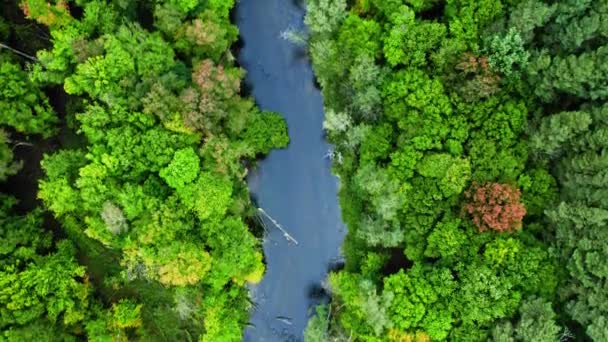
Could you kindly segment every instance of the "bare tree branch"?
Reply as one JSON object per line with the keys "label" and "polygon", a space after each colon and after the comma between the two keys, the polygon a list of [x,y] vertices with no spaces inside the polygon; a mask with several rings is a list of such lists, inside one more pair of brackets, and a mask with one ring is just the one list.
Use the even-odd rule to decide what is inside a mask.
{"label": "bare tree branch", "polygon": [[34,145],[30,143],[24,142],[17,142],[16,144],[12,146],[12,150],[13,150],[18,147],[20,146],[24,146],[33,147]]}
{"label": "bare tree branch", "polygon": [[261,208],[258,208],[258,212],[259,212],[267,218],[282,232],[284,237],[289,241],[295,243],[293,244],[298,245],[298,241],[294,238],[274,219]]}
{"label": "bare tree branch", "polygon": [[2,48],[7,49],[21,56],[29,59],[37,63],[39,62],[38,59],[33,56],[27,54],[2,43],[0,43],[0,49]]}

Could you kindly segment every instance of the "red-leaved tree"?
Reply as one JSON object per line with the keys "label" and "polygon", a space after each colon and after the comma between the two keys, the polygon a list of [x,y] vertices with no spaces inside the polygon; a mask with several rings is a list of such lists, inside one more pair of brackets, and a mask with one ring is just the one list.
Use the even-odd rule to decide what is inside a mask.
{"label": "red-leaved tree", "polygon": [[526,209],[520,201],[521,191],[507,184],[493,183],[489,183],[482,185],[474,184],[469,191],[465,192],[465,197],[470,201],[466,206],[466,211],[470,214],[475,225],[482,231],[489,229],[500,231],[509,231],[521,228],[522,220],[526,213]]}

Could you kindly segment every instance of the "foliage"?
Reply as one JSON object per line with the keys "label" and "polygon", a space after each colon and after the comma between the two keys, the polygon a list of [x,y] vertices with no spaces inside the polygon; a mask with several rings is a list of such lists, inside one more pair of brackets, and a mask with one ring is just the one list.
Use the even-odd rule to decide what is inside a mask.
{"label": "foliage", "polygon": [[328,309],[326,305],[320,305],[316,307],[316,313],[309,321],[305,330],[304,335],[305,340],[311,342],[323,342],[328,341],[328,313]]}
{"label": "foliage", "polygon": [[89,304],[90,286],[85,277],[85,269],[76,262],[74,245],[65,240],[55,244],[50,240],[50,235],[42,230],[42,214],[40,209],[20,217],[12,208],[16,203],[15,198],[2,194],[0,206],[2,210],[0,214],[2,242],[0,269],[0,282],[2,286],[0,297],[2,316],[0,326],[4,332],[37,322],[48,322],[69,326],[80,323],[86,318]]}
{"label": "foliage", "polygon": [[[309,53],[327,107],[324,128],[333,145],[334,170],[340,177],[340,201],[349,231],[344,247],[346,269],[329,274],[332,302],[318,308],[305,333],[310,341],[551,341],[567,339],[604,341],[608,339],[608,276],[606,262],[608,108],[607,104],[608,8],[606,1],[574,0],[369,0],[345,1],[309,0],[305,22],[310,28]],[[38,196],[57,224],[50,225],[42,209],[1,193],[0,340],[89,340],[93,341],[168,340],[239,341],[250,304],[244,283],[259,281],[265,271],[258,239],[245,223],[252,222],[249,195],[244,181],[249,163],[260,155],[288,144],[287,126],[279,114],[259,111],[251,100],[240,96],[243,71],[234,64],[229,48],[238,39],[238,29],[229,22],[234,0],[157,0],[153,2],[113,0],[27,0],[5,2],[0,20],[1,40],[37,56],[30,60],[3,53],[0,60],[0,181],[17,173],[22,165],[13,148],[53,137],[63,118],[79,131],[81,142],[69,142],[69,133],[35,147],[45,151]]]}
{"label": "foliage", "polygon": [[522,220],[525,215],[526,211],[520,201],[521,191],[506,184],[489,183],[484,185],[473,185],[473,188],[464,195],[470,202],[466,207],[467,212],[472,216],[473,222],[481,232],[490,229],[501,231],[507,231],[521,228]]}
{"label": "foliage", "polygon": [[[38,333],[50,340],[128,341],[185,340],[239,341],[250,306],[244,282],[259,282],[265,270],[259,240],[245,223],[251,222],[252,209],[245,181],[246,169],[260,155],[288,144],[287,127],[281,115],[259,111],[251,99],[240,97],[243,71],[235,65],[229,49],[238,37],[238,29],[231,24],[229,14],[235,1],[158,0],[153,2],[85,0],[68,1],[26,0],[19,2],[24,16],[48,27],[44,28],[30,22],[39,35],[49,34],[44,49],[36,52],[37,62],[26,67],[0,55],[0,123],[22,134],[38,134],[50,139],[59,120],[51,107],[51,102],[77,132],[71,133],[62,123],[62,136],[39,148],[46,153],[40,165],[45,174],[39,181],[38,197],[55,222],[51,229],[42,223],[42,208],[21,216],[8,212],[10,205],[3,202],[3,256],[0,261],[2,339],[21,340]],[[18,171],[7,136],[2,130],[0,149],[2,180]],[[58,98],[47,99],[46,90]]]}
{"label": "foliage", "polygon": [[544,301],[538,298],[532,298],[523,302],[520,308],[520,312],[521,318],[515,329],[516,334],[519,340],[528,341],[532,340],[549,342],[559,340],[561,328],[555,323],[556,315],[552,308],[550,303]]}
{"label": "foliage", "polygon": [[508,26],[517,32],[526,43],[531,43],[535,37],[534,29],[541,28],[551,19],[557,8],[556,4],[551,5],[539,0],[524,0],[515,3],[508,20]]}
{"label": "foliage", "polygon": [[552,6],[555,11],[553,19],[546,27],[548,33],[543,36],[544,43],[553,50],[557,52],[574,52],[582,47],[586,48],[593,45],[592,41],[605,39],[608,27],[603,19],[608,12],[608,8],[605,3],[592,1],[577,1],[572,3],[559,3]]}
{"label": "foliage", "polygon": [[13,161],[13,153],[12,149],[8,144],[9,142],[8,137],[6,132],[0,130],[0,181],[5,181],[8,177],[13,175],[17,173],[22,167],[22,163],[18,161]]}
{"label": "foliage", "polygon": [[243,133],[243,138],[247,145],[252,147],[255,153],[269,153],[272,148],[282,148],[287,146],[289,142],[289,138],[287,132],[287,127],[284,119],[279,114],[270,112],[262,112],[251,117]]}
{"label": "foliage", "polygon": [[[360,341],[399,341],[426,340],[477,341],[556,340],[578,330],[559,327],[571,317],[587,328],[587,336],[601,341],[605,335],[600,291],[605,285],[603,273],[589,264],[601,264],[595,243],[602,240],[596,227],[593,239],[581,241],[581,226],[589,220],[597,227],[604,225],[603,177],[606,112],[602,105],[603,69],[601,62],[607,40],[597,19],[606,6],[593,1],[462,1],[368,1],[355,1],[343,21],[318,33],[313,30],[309,42],[311,59],[324,96],[326,111],[325,129],[335,148],[334,170],[340,178],[341,215],[350,228],[343,248],[346,258],[345,270],[330,274],[333,312],[327,323],[318,316],[310,322],[319,334],[341,329]],[[559,272],[558,262],[570,265],[568,271]],[[308,15],[318,15],[313,5]],[[580,254],[567,261],[576,249]],[[560,35],[568,36],[562,45]]]}
{"label": "foliage", "polygon": [[515,29],[510,29],[504,37],[498,36],[493,36],[488,43],[487,49],[489,53],[488,62],[490,67],[494,70],[500,73],[506,77],[511,77],[514,73],[519,74],[519,71],[526,68],[529,56],[529,52],[525,50],[521,36]]}
{"label": "foliage", "polygon": [[448,0],[446,4],[445,14],[450,20],[450,30],[456,39],[464,40],[471,49],[476,50],[478,47],[482,32],[486,26],[499,17],[503,10],[503,6],[500,0],[484,0],[480,1],[468,0]]}
{"label": "foliage", "polygon": [[0,114],[0,125],[7,125],[22,133],[33,134],[40,134],[47,138],[55,133],[55,125],[57,122],[57,118],[46,96],[39,88],[28,79],[28,74],[17,64],[7,60],[3,60],[0,55]]}
{"label": "foliage", "polygon": [[588,130],[592,120],[588,112],[580,111],[574,112],[563,112],[557,113],[542,121],[540,126],[530,140],[530,147],[535,151],[553,156],[558,155],[562,146],[578,134],[582,133]]}
{"label": "foliage", "polygon": [[549,55],[546,51],[542,51],[529,67],[532,81],[536,85],[535,90],[535,94],[545,101],[549,102],[554,100],[558,94],[562,93],[588,100],[606,100],[608,96],[606,89],[606,75],[608,72],[606,69],[608,54],[608,46],[600,46],[595,50],[584,52],[578,55],[556,56]]}
{"label": "foliage", "polygon": [[389,64],[393,67],[400,64],[408,66],[422,66],[427,64],[427,59],[428,55],[446,36],[446,28],[443,24],[420,21],[415,20],[415,14],[410,8],[405,7],[403,13],[399,15],[395,13],[390,13],[390,19],[393,26],[384,41],[384,54]]}
{"label": "foliage", "polygon": [[[487,57],[483,56],[478,57],[470,53],[466,53],[461,56],[460,62],[456,65],[456,69],[459,71],[458,78],[462,78],[466,80],[457,86],[460,86],[457,90],[466,101],[471,102],[486,98],[496,94],[499,90],[500,77],[491,70]],[[503,63],[498,59],[502,59],[501,55],[494,58],[494,64]],[[507,61],[507,69],[502,71],[510,73],[511,62]]]}
{"label": "foliage", "polygon": [[165,168],[160,170],[159,176],[165,180],[170,187],[177,189],[182,189],[185,185],[190,183],[196,179],[198,175],[200,167],[199,165],[200,160],[195,151],[191,148],[187,148],[176,151],[170,164]]}
{"label": "foliage", "polygon": [[346,15],[346,0],[340,0],[335,1],[327,0],[311,0],[307,2],[307,13],[305,18],[305,22],[313,33],[318,34],[330,33],[335,30]]}
{"label": "foliage", "polygon": [[[603,304],[607,276],[602,267],[605,252],[600,242],[605,239],[606,209],[607,204],[603,198],[605,191],[605,182],[600,181],[604,172],[602,151],[605,147],[605,124],[606,106],[596,108],[586,108],[591,114],[590,130],[581,131],[563,144],[564,154],[555,158],[559,162],[558,173],[558,181],[562,187],[561,196],[562,202],[547,211],[547,215],[556,228],[557,244],[560,248],[562,259],[568,270],[570,276],[564,290],[564,295],[566,302],[566,312],[573,318],[585,326],[587,335],[596,340],[600,340],[607,336],[607,331],[603,322],[608,315],[608,311]],[[543,119],[549,121],[554,117]]]}
{"label": "foliage", "polygon": [[25,0],[21,2],[21,6],[26,17],[34,19],[40,23],[50,27],[60,27],[69,23],[72,19],[69,11],[68,2],[64,0],[55,0],[48,2],[45,0]]}
{"label": "foliage", "polygon": [[193,56],[209,56],[215,61],[219,60],[236,40],[238,36],[238,30],[228,22],[227,18],[221,18],[216,12],[209,10],[205,10],[199,14],[198,18],[194,19],[191,23],[182,25],[175,34],[176,38],[175,47],[179,50]]}
{"label": "foliage", "polygon": [[347,131],[352,125],[352,119],[348,114],[344,113],[337,113],[330,109],[325,111],[325,119],[324,117],[323,127],[326,132],[330,134],[339,134]]}
{"label": "foliage", "polygon": [[605,183],[603,177],[604,152],[607,145],[605,126],[606,110],[603,78],[607,38],[606,27],[599,18],[605,15],[607,8],[605,3],[591,1],[557,2],[551,6],[528,0],[528,5],[518,7],[534,9],[536,13],[545,13],[534,26],[543,28],[527,34],[534,44],[531,48],[534,57],[528,69],[528,78],[535,95],[543,102],[544,116],[539,117],[536,130],[532,132],[531,145],[540,162],[556,165],[553,172],[560,190],[559,201],[550,201],[545,211],[551,225],[555,232],[555,247],[560,256],[560,262],[566,266],[566,274],[557,304],[558,313],[579,323],[585,329],[579,333],[585,338],[599,341],[605,339],[608,335],[605,323],[608,312],[602,303],[607,276],[604,271],[605,251],[597,244],[604,239],[603,233],[605,225]]}

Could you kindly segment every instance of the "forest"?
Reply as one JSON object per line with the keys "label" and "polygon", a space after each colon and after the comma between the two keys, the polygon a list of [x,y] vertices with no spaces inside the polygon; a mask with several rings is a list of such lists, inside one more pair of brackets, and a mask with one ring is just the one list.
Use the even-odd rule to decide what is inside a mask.
{"label": "forest", "polygon": [[258,110],[252,99],[242,95],[241,82],[245,71],[236,65],[233,50],[240,34],[229,18],[234,0],[158,0],[154,1],[96,0],[11,0],[0,3],[0,201],[0,341],[239,341],[252,304],[244,284],[259,282],[264,272],[260,227],[255,224],[255,212],[244,177],[260,156],[288,144],[287,127],[280,114]]}
{"label": "forest", "polygon": [[343,249],[346,259],[345,268],[331,273],[325,286],[334,298],[330,304],[318,307],[305,332],[307,341],[538,341],[608,341],[608,177],[608,2],[588,0],[309,0],[306,22],[309,28],[308,46],[318,82],[323,92],[326,111],[324,130],[336,147],[332,154],[334,171],[340,178],[340,202],[348,233]]}
{"label": "forest", "polygon": [[[343,246],[344,268],[332,270],[323,286],[332,300],[316,307],[304,333],[305,342],[556,341],[608,341],[608,55],[608,2],[604,0],[306,0],[308,32],[293,33],[293,39],[304,42],[326,105],[323,129],[333,148],[328,154],[340,183],[339,201],[348,232]],[[281,114],[260,110],[243,85],[245,71],[237,62],[239,30],[233,21],[234,0],[5,0],[0,5],[0,341],[241,341],[254,305],[247,286],[260,282],[266,270],[262,246],[265,237],[245,178],[261,157],[289,144],[287,125]]]}

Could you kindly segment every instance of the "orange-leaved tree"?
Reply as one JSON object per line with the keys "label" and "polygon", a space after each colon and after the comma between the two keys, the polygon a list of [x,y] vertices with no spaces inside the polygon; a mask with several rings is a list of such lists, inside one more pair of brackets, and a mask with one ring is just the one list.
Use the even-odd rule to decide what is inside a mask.
{"label": "orange-leaved tree", "polygon": [[494,183],[488,183],[481,185],[474,183],[469,191],[465,192],[465,196],[469,201],[466,207],[466,211],[472,216],[472,220],[481,232],[490,229],[501,231],[509,231],[521,228],[522,220],[526,213],[526,209],[520,200],[521,196],[521,191],[508,184]]}

